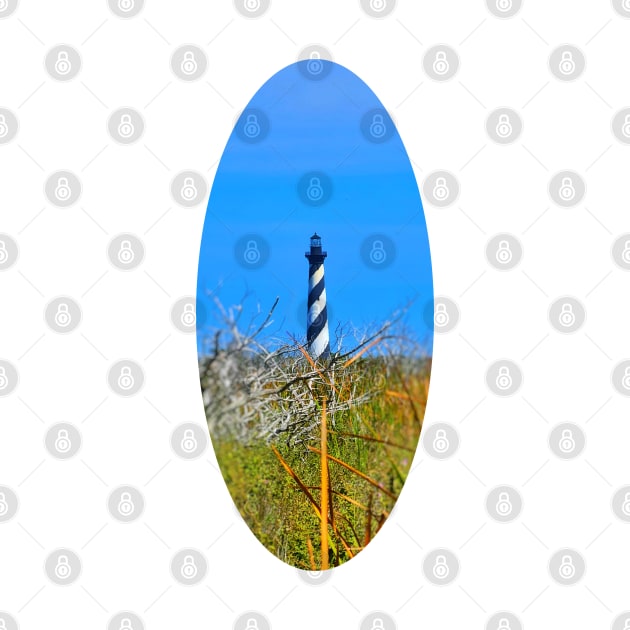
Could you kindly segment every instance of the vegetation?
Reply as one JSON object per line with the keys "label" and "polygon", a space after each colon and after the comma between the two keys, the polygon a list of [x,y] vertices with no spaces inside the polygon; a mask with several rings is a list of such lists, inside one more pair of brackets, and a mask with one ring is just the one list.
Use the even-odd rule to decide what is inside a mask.
{"label": "vegetation", "polygon": [[252,320],[243,332],[240,321],[242,308],[226,310],[217,302],[224,320],[200,356],[200,378],[207,418],[218,462],[233,499],[251,530],[272,553],[293,566],[311,570],[326,569],[343,563],[361,551],[377,533],[389,515],[405,481],[421,431],[429,385],[430,361],[401,331],[400,315],[373,332],[365,331],[360,337],[355,330],[350,350],[341,350],[349,335],[337,330],[337,350],[328,358],[315,363],[298,340],[282,343],[264,338],[275,305],[259,326]]}

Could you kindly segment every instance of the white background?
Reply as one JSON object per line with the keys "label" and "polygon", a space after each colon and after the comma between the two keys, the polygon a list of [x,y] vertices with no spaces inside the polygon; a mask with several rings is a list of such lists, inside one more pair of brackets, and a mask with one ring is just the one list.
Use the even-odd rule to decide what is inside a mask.
{"label": "white background", "polygon": [[[261,19],[244,19],[229,1],[149,0],[137,18],[116,18],[104,0],[21,1],[16,12],[0,22],[0,105],[16,113],[21,127],[14,141],[0,147],[0,229],[18,241],[20,260],[0,276],[0,356],[18,367],[19,387],[0,401],[0,483],[15,489],[21,503],[16,517],[0,526],[0,610],[11,612],[23,628],[103,628],[118,610],[135,610],[148,628],[230,628],[239,614],[251,609],[267,615],[274,630],[356,628],[371,610],[387,611],[401,628],[482,628],[496,610],[512,610],[528,628],[608,628],[618,613],[630,608],[628,528],[609,507],[613,492],[630,481],[628,400],[615,391],[609,378],[615,364],[630,355],[628,274],[613,263],[610,245],[629,228],[630,150],[611,134],[611,117],[630,102],[630,24],[607,1],[527,0],[516,17],[499,20],[481,0],[401,0],[393,13],[380,21],[364,14],[357,0],[275,1]],[[458,328],[437,338],[426,423],[447,422],[456,427],[462,444],[454,457],[438,462],[420,448],[396,511],[372,544],[320,586],[311,586],[261,546],[236,513],[210,448],[196,461],[181,460],[170,450],[170,434],[180,422],[205,423],[197,376],[195,336],[181,333],[170,322],[171,305],[195,291],[198,252],[206,201],[191,209],[178,206],[170,195],[170,181],[187,168],[203,173],[210,185],[236,116],[265,81],[313,42],[328,47],[335,59],[367,82],[394,117],[420,183],[432,170],[454,172],[462,187],[458,201],[445,209],[424,204],[431,245],[436,295],[450,296],[462,311]],[[147,376],[143,390],[133,398],[120,398],[107,387],[107,367],[122,357],[138,360]],[[147,247],[143,264],[132,272],[119,272],[106,258],[107,242],[121,231],[137,234]],[[170,576],[170,560],[181,547],[197,547],[208,557],[209,573],[199,586],[183,587]],[[48,329],[43,314],[47,302],[59,294],[75,297],[84,312],[80,329],[66,336]],[[523,497],[524,511],[514,523],[496,524],[484,510],[487,492],[502,483],[516,487]],[[107,135],[108,114],[125,105],[143,112],[146,134],[133,146],[119,146]],[[116,522],[106,510],[109,492],[122,483],[140,488],[147,503],[142,517],[129,525]],[[586,306],[586,323],[577,333],[563,336],[550,326],[546,314],[553,299],[572,294]],[[516,269],[501,273],[487,264],[484,245],[498,232],[512,233],[523,243],[524,258]],[[43,568],[47,554],[60,546],[76,550],[84,566],[78,582],[63,588],[48,581]],[[44,448],[44,431],[57,422],[75,423],[83,435],[81,452],[67,462],[53,459]],[[460,54],[460,72],[449,82],[433,82],[422,70],[423,51],[435,43],[448,43]],[[50,172],[73,170],[83,182],[82,198],[70,208],[55,208],[44,198],[43,185]],[[505,357],[517,362],[524,374],[523,388],[509,398],[496,397],[483,380],[489,363]],[[586,557],[586,576],[572,587],[557,585],[546,568],[551,554],[561,547],[575,548]],[[484,130],[487,115],[500,105],[516,109],[525,124],[520,139],[507,147],[493,143]],[[80,75],[68,83],[53,82],[44,68],[45,52],[60,42],[79,49],[83,63]],[[462,566],[456,582],[436,587],[422,575],[422,558],[436,546],[454,550]],[[171,73],[170,55],[183,43],[199,44],[209,57],[204,79],[186,84]],[[583,203],[563,209],[552,202],[546,186],[554,173],[568,168],[582,174],[587,186]],[[574,82],[557,81],[546,64],[552,49],[565,42],[579,47],[586,56],[586,72]],[[546,442],[552,427],[573,421],[586,431],[586,448],[579,457],[565,462],[554,456]]]}

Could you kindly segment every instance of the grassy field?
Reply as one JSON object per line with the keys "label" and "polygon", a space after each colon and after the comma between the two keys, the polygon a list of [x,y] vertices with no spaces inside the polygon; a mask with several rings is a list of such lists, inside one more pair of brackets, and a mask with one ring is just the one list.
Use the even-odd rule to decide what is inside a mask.
{"label": "grassy field", "polygon": [[372,337],[345,354],[338,353],[331,360],[315,363],[298,343],[290,352],[261,353],[261,347],[252,348],[252,336],[240,337],[230,350],[217,350],[212,358],[199,363],[209,425],[217,458],[229,491],[245,521],[264,546],[282,560],[301,569],[316,570],[338,566],[360,552],[377,533],[389,515],[408,474],[421,431],[429,386],[430,358],[401,353],[385,334]]}

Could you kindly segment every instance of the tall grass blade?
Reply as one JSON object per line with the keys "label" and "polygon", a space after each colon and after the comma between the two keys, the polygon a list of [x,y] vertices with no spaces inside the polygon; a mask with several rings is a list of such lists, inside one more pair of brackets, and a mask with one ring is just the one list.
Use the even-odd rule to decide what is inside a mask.
{"label": "tall grass blade", "polygon": [[321,474],[321,511],[320,515],[321,531],[321,566],[322,570],[329,568],[328,549],[328,523],[329,501],[329,482],[327,452],[327,427],[326,404],[326,400],[324,397],[322,405],[321,427],[320,430],[321,438],[320,442],[321,446],[320,462]]}
{"label": "tall grass blade", "polygon": [[[333,456],[328,454],[327,458],[344,467],[363,479],[381,491],[392,499],[396,500],[399,498],[395,493],[391,492],[385,488],[381,484],[345,462]],[[316,453],[321,454],[321,451],[307,444],[308,449]]]}

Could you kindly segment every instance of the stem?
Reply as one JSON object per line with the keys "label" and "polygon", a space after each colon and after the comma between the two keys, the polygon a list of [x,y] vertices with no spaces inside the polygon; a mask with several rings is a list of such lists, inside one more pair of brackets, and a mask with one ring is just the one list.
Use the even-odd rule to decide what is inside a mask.
{"label": "stem", "polygon": [[326,406],[326,398],[323,399],[321,425],[321,454],[320,458],[321,466],[321,499],[320,512],[321,534],[321,570],[329,569],[328,558],[328,522],[329,500],[329,482],[328,469],[327,446],[327,429]]}

